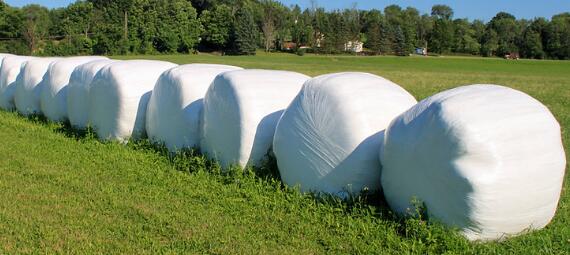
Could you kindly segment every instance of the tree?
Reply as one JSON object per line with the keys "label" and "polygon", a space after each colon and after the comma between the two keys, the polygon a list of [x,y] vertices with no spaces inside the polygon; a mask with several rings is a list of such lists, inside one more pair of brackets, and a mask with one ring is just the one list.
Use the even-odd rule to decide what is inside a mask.
{"label": "tree", "polygon": [[454,37],[453,39],[454,32],[453,27],[453,23],[451,19],[453,17],[453,13],[452,9],[448,6],[444,5],[433,5],[431,14],[434,21],[434,26],[432,34],[430,38],[430,50],[441,54],[442,53],[449,52],[453,43]]}
{"label": "tree", "polygon": [[379,22],[376,22],[369,25],[366,35],[367,40],[365,46],[376,54],[380,54],[382,49],[381,36],[381,31]]}
{"label": "tree", "polygon": [[564,13],[557,15],[553,16],[551,21],[546,30],[547,46],[546,44],[547,53],[550,58],[559,59],[570,59],[570,13]]}
{"label": "tree", "polygon": [[484,36],[483,34],[481,49],[481,55],[486,56],[492,56],[496,54],[498,47],[498,38],[497,34],[495,30],[489,29],[487,30],[486,30]]}
{"label": "tree", "polygon": [[524,34],[523,44],[521,49],[521,53],[523,57],[527,58],[531,58],[542,59],[546,56],[543,50],[543,47],[540,34],[532,29],[527,29]]}
{"label": "tree", "polygon": [[389,53],[392,47],[392,43],[391,39],[392,37],[390,27],[386,21],[387,20],[382,20],[380,23],[380,51],[383,55]]}
{"label": "tree", "polygon": [[306,22],[301,11],[301,8],[297,5],[295,5],[291,11],[291,17],[292,21],[291,26],[291,41],[293,42],[299,47],[303,44],[308,44],[308,36],[306,33],[306,26],[307,28]]}
{"label": "tree", "polygon": [[425,14],[423,15],[422,15],[417,25],[416,32],[417,42],[418,46],[427,48],[428,47],[428,43],[429,37],[431,34],[433,30],[433,21],[430,15]]}
{"label": "tree", "polygon": [[417,46],[423,46],[419,42],[417,35],[417,29],[420,22],[421,18],[417,9],[411,7],[407,7],[402,13],[402,18],[403,24],[401,25],[405,38],[406,54],[412,53]]}
{"label": "tree", "polygon": [[47,34],[49,29],[49,13],[47,8],[35,4],[23,6],[22,10],[24,14],[24,21],[23,34],[24,38],[27,43],[29,54],[33,55],[38,50],[38,45],[41,41]]}
{"label": "tree", "polygon": [[23,39],[23,34],[24,18],[21,9],[11,7],[0,1],[0,38],[12,38],[8,40],[4,40],[0,41],[0,50],[4,52],[9,52],[23,55],[29,53],[26,42]]}
{"label": "tree", "polygon": [[72,34],[81,33],[87,38],[92,25],[93,15],[93,5],[91,2],[83,1],[78,1],[69,5],[65,11],[65,15],[69,20],[71,24],[67,31]]}
{"label": "tree", "polygon": [[489,23],[486,29],[495,31],[497,38],[497,46],[496,50],[495,55],[500,56],[506,55],[512,52],[518,52],[518,48],[516,45],[516,39],[520,30],[519,29],[516,22],[516,18],[512,15],[508,13],[504,12],[499,12]]}
{"label": "tree", "polygon": [[467,19],[457,19],[453,22],[455,30],[454,37],[454,42],[452,46],[452,50],[457,53],[478,54],[480,51],[480,45],[476,38],[475,31]]}
{"label": "tree", "polygon": [[270,51],[274,44],[276,35],[276,27],[277,9],[278,7],[276,2],[269,0],[264,0],[260,2],[263,9],[262,20],[262,24],[261,28],[264,36],[264,47],[266,52]]}
{"label": "tree", "polygon": [[226,5],[222,4],[216,6],[211,10],[204,10],[200,18],[200,21],[204,29],[202,36],[203,42],[212,48],[220,50],[226,47],[229,40],[230,32],[232,28],[232,11],[230,7]]}
{"label": "tree", "polygon": [[257,41],[258,31],[252,14],[250,9],[246,7],[242,7],[237,11],[236,15],[235,24],[233,28],[233,53],[239,55],[254,55],[257,48]]}
{"label": "tree", "polygon": [[451,20],[454,14],[452,8],[446,5],[434,5],[431,10],[431,14],[435,19],[450,20]]}
{"label": "tree", "polygon": [[406,51],[407,46],[405,41],[405,37],[401,27],[398,26],[395,31],[395,52],[397,56],[406,56],[410,54]]}

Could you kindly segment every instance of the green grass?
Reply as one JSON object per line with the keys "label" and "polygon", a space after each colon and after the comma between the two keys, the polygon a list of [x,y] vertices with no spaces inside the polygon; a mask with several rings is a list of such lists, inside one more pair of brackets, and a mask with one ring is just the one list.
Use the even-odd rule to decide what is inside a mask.
{"label": "green grass", "polygon": [[[374,196],[348,202],[331,199],[320,199],[286,188],[270,175],[233,172],[221,174],[218,168],[200,156],[170,159],[164,153],[141,142],[125,146],[114,143],[101,143],[89,137],[76,137],[63,125],[27,119],[12,113],[0,112],[0,253],[141,253],[145,254],[164,253],[274,253],[300,254],[321,253],[384,253],[388,254],[411,253],[419,254],[434,253],[568,254],[570,250],[570,211],[569,174],[565,178],[565,184],[556,217],[545,229],[497,243],[470,243],[452,231],[437,224],[428,224],[420,218],[398,219]],[[261,54],[255,57],[223,57],[207,55],[178,56],[136,56],[120,57],[169,60],[180,64],[195,62],[232,64],[244,67],[291,70],[313,75],[342,71],[364,71],[379,74],[400,84],[420,99],[442,90],[460,85],[476,83],[493,83],[514,87],[530,94],[547,105],[561,124],[568,159],[570,116],[570,62],[548,61],[509,61],[494,59],[446,57],[436,58],[418,58],[329,56],[273,54]]]}

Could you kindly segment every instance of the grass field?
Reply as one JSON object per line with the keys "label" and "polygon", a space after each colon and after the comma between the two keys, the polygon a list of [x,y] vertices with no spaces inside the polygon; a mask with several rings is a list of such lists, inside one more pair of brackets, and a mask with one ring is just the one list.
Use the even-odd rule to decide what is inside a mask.
{"label": "grass field", "polygon": [[[200,156],[172,160],[142,142],[125,146],[113,143],[101,143],[89,136],[75,137],[65,126],[22,117],[16,113],[0,112],[0,253],[124,253],[135,254],[180,253],[249,254],[253,253],[288,254],[338,253],[353,254],[385,253],[447,254],[570,254],[570,211],[569,174],[565,178],[565,184],[556,217],[545,229],[497,243],[470,243],[452,231],[417,218],[399,219],[390,213],[379,198],[370,197],[348,202],[318,199],[283,187],[279,181],[267,175],[234,172],[223,174]],[[519,89],[533,96],[548,106],[561,124],[567,159],[570,146],[570,62],[463,58],[418,58],[329,56],[300,56],[281,54],[261,54],[255,57],[223,57],[207,55],[179,56],[137,56],[119,57],[168,60],[179,64],[196,62],[233,64],[247,68],[258,68],[292,70],[311,75],[343,71],[363,71],[378,74],[394,81],[407,89],[419,99],[454,86],[478,83],[495,83]]]}

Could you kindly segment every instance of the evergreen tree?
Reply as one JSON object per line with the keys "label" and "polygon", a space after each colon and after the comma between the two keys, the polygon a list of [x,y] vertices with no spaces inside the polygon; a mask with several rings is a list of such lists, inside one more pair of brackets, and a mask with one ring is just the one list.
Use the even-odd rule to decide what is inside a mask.
{"label": "evergreen tree", "polygon": [[395,35],[394,50],[397,56],[407,56],[410,54],[407,50],[407,45],[405,40],[405,36],[402,29],[398,26],[395,31]]}
{"label": "evergreen tree", "polygon": [[390,27],[386,21],[382,20],[380,23],[380,51],[382,54],[386,54],[390,52],[392,43],[391,37],[392,38],[391,34]]}
{"label": "evergreen tree", "polygon": [[366,42],[366,47],[372,51],[376,54],[377,54],[381,53],[381,49],[382,47],[381,42],[380,27],[379,23],[371,23],[366,34],[367,41]]}
{"label": "evergreen tree", "polygon": [[252,12],[247,7],[243,7],[237,11],[233,29],[233,53],[239,55],[255,55],[257,47],[258,37],[259,33],[256,26]]}

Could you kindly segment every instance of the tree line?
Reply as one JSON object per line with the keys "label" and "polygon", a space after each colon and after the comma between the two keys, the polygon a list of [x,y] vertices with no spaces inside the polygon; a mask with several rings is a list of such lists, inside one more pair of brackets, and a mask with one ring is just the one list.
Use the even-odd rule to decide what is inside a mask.
{"label": "tree line", "polygon": [[78,0],[64,8],[48,9],[38,5],[28,5],[21,8],[11,7],[0,0],[0,51],[19,54],[52,55],[100,54],[105,55],[130,54],[189,53],[197,51],[218,51],[227,54],[254,55],[257,48],[261,48],[267,51],[286,50],[301,53],[305,51],[330,54],[349,52],[352,44],[363,41],[367,54],[391,54],[407,56],[419,48],[426,48],[428,52],[436,54],[462,54],[488,56],[501,56],[516,53],[525,58],[548,59],[570,59],[570,13],[561,13],[550,18],[518,19],[506,12],[500,12],[488,22],[456,18],[451,7],[444,5],[434,5],[429,14],[421,14],[416,8],[391,5],[381,10],[360,10],[356,8],[328,11],[321,7],[315,6],[303,10],[297,5],[288,7],[274,0]]}

